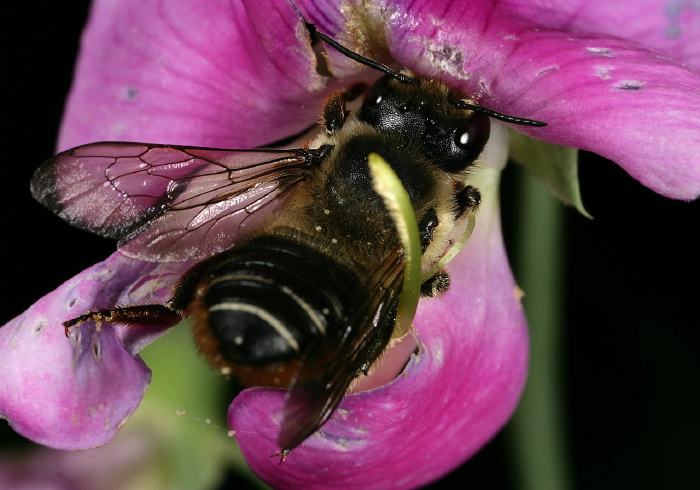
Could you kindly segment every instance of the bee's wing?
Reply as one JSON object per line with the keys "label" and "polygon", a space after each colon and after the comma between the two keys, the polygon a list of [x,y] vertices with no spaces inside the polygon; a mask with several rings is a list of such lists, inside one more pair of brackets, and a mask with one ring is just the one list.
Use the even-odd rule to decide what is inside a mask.
{"label": "bee's wing", "polygon": [[59,154],[45,162],[36,172],[32,180],[32,194],[36,199],[73,225],[106,237],[119,239],[120,250],[128,256],[151,261],[178,261],[202,259],[228,249],[242,228],[255,227],[255,223],[281,205],[294,185],[304,179],[312,157],[319,150],[227,150],[133,143],[105,142],[85,145]]}
{"label": "bee's wing", "polygon": [[404,262],[397,252],[390,255],[370,278],[367,290],[371,293],[359,302],[341,327],[334,330],[334,335],[320,342],[307,353],[290,387],[284,408],[284,417],[279,441],[280,447],[284,450],[294,449],[324,424],[337,408],[353,380],[374,361],[388,343],[395,324],[396,306],[403,282]]}

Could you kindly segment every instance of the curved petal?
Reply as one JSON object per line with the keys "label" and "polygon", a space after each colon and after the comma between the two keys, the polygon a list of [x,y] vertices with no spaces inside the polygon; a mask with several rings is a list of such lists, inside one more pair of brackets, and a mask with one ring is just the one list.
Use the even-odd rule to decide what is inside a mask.
{"label": "curved petal", "polygon": [[[352,33],[341,36],[362,40],[364,36],[384,37],[392,55],[403,66],[422,76],[438,79],[475,97],[483,105],[497,111],[547,122],[548,127],[533,129],[514,127],[538,139],[591,151],[613,160],[644,185],[668,197],[690,200],[700,195],[700,119],[700,75],[646,45],[581,30],[573,33],[567,29],[545,28],[538,24],[514,16],[498,2],[422,1],[402,3],[381,2],[385,6],[363,11],[362,23],[357,12],[345,9],[342,24],[327,28],[333,33]],[[311,2],[300,2],[300,9],[311,22],[327,22],[319,6]],[[381,33],[358,32],[358,25],[370,25]]]}
{"label": "curved petal", "polygon": [[[394,59],[417,73],[442,80],[471,94],[490,109],[546,121],[550,126],[542,129],[518,129],[545,141],[589,150],[613,160],[649,188],[669,197],[692,200],[700,194],[700,137],[695,129],[700,123],[700,76],[646,45],[606,34],[626,12],[622,7],[602,9],[598,24],[590,20],[593,9],[579,8],[573,0],[557,10],[545,1],[527,6],[509,2],[380,2],[355,9],[337,1],[311,2],[301,0],[294,7],[284,2],[249,2],[226,5],[210,2],[171,2],[127,3],[115,8],[105,2],[96,2],[83,42],[83,49],[59,144],[62,148],[94,140],[143,140],[223,147],[247,147],[273,141],[306,127],[317,115],[326,84],[313,68],[315,61],[308,47],[301,17],[342,39],[363,39],[370,44],[381,42],[381,32],[362,32],[363,26],[381,27]],[[681,20],[684,35],[665,51],[691,60],[698,44],[688,41],[685,33],[693,30],[698,18],[692,6],[664,14]],[[657,42],[657,37],[640,34],[654,29],[656,16],[636,15],[625,35],[644,42]],[[346,76],[348,62],[331,53],[336,75]]]}
{"label": "curved petal", "polygon": [[135,488],[134,482],[143,482],[146,476],[144,468],[162,453],[162,447],[158,447],[154,434],[132,431],[117,438],[112,443],[93,451],[63,451],[38,447],[29,452],[0,453],[0,487],[7,489],[77,490],[111,490],[115,488]]}
{"label": "curved petal", "polygon": [[291,453],[281,465],[272,455],[279,450],[277,443],[284,392],[258,388],[246,390],[234,400],[229,410],[229,422],[252,470],[274,488],[408,488],[432,481],[458,465],[475,452],[503,425],[513,411],[524,383],[527,360],[527,342],[526,323],[504,250],[499,224],[496,188],[499,170],[488,168],[481,171],[485,179],[478,183],[485,196],[473,236],[449,266],[452,279],[450,290],[442,297],[421,301],[414,325],[421,348],[418,356],[412,358],[404,373],[390,384],[371,391],[347,396],[326,425]]}
{"label": "curved petal", "polygon": [[661,51],[673,59],[684,62],[686,66],[695,71],[700,71],[700,43],[697,38],[700,33],[700,7],[696,1],[690,0],[667,1],[663,0],[638,0],[632,3],[626,2],[613,2],[606,0],[502,0],[498,5],[515,15],[547,28],[595,34],[632,40]]}
{"label": "curved petal", "polygon": [[87,449],[107,443],[137,407],[150,381],[150,371],[136,354],[141,347],[162,333],[162,328],[134,329],[104,325],[99,329],[92,324],[75,327],[70,339],[66,338],[62,322],[99,307],[107,307],[117,304],[142,304],[163,301],[171,296],[171,284],[183,273],[181,264],[150,264],[127,259],[115,253],[109,259],[86,270],[37,302],[27,311],[4,326],[0,330],[0,416],[7,418],[17,432],[38,443],[61,449]]}
{"label": "curved petal", "polygon": [[271,142],[302,130],[317,119],[324,94],[325,83],[315,70],[315,58],[308,45],[308,34],[292,4],[287,2],[216,2],[191,0],[172,2],[159,0],[114,2],[98,0],[93,5],[88,25],[82,39],[80,58],[65,114],[58,146],[63,149],[98,140],[139,141],[230,148],[244,148]]}
{"label": "curved petal", "polygon": [[[491,109],[549,122],[548,128],[526,131],[544,140],[591,150],[612,159],[647,186],[670,197],[690,199],[700,194],[698,166],[698,75],[641,44],[607,36],[600,26],[580,24],[575,38],[559,20],[541,26],[525,11],[516,13],[501,2],[378,2],[354,9],[343,2],[195,2],[101,2],[93,8],[59,146],[63,148],[98,139],[145,140],[220,147],[254,146],[301,130],[316,118],[326,85],[314,69],[315,59],[308,47],[301,17],[322,27],[326,32],[362,40],[363,26],[380,27],[371,34],[370,45],[386,43],[395,59],[420,75],[438,78],[473,95]],[[494,202],[485,201],[474,238],[451,266],[455,283],[447,296],[423,303],[415,324],[424,348],[402,377],[384,388],[347,397],[342,408],[320,434],[292,453],[281,469],[271,459],[278,428],[266,403],[281,404],[280,395],[268,390],[248,390],[232,403],[231,422],[255,469],[274,483],[297,481],[318,486],[322,468],[332,467],[342,482],[367,485],[338,464],[364,462],[377,487],[398,475],[414,477],[410,485],[433,479],[471,454],[502,424],[514,406],[524,378],[525,346],[524,320],[502,246]],[[150,266],[119,261],[113,257],[68,283],[0,331],[1,374],[12,382],[0,387],[0,410],[20,433],[56,447],[88,447],[105,442],[135,407],[148,381],[147,368],[131,357],[148,338],[122,328],[87,333],[78,348],[59,344],[60,321],[72,316],[66,305],[88,310],[97,302],[133,304],[140,293],[123,301]],[[330,53],[336,75],[351,73],[352,64]],[[146,280],[171,284],[156,268]],[[416,463],[440,453],[427,470]],[[437,400],[445,410],[425,409]],[[37,418],[38,427],[30,427],[30,415]],[[76,432],[69,423],[80,422]],[[370,460],[381,452],[384,459]]]}

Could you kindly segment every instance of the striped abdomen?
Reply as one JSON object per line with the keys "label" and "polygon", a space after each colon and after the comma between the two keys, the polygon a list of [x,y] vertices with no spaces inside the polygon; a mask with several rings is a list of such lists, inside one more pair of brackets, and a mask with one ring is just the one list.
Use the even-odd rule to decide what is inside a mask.
{"label": "striped abdomen", "polygon": [[294,234],[259,236],[219,256],[202,282],[209,280],[200,304],[208,313],[208,335],[213,336],[223,360],[238,366],[257,366],[288,362],[300,358],[315,342],[322,341],[327,337],[329,329],[338,328],[351,309],[367,295],[356,275],[324,253],[309,245]]}

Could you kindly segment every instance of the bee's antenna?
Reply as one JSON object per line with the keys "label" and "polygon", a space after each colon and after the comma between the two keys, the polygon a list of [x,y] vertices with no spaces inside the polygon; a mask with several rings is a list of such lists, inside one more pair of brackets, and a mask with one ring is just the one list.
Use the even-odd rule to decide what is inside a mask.
{"label": "bee's antenna", "polygon": [[[319,38],[347,57],[364,65],[382,72],[390,76],[401,83],[409,85],[416,85],[419,83],[418,79],[395,71],[383,64],[365,57],[356,53],[345,47],[333,39],[319,31],[315,31]],[[470,110],[482,113],[499,120],[515,124],[537,127],[542,127],[547,125],[547,123],[529,119],[512,116],[500,113],[481,106],[467,103],[462,100],[456,100],[452,102],[459,109]]]}
{"label": "bee's antenna", "polygon": [[479,112],[499,120],[515,124],[537,127],[547,126],[547,123],[539,121],[507,115],[489,109],[478,105],[468,103],[462,100],[453,100],[452,102],[458,109],[471,110],[475,112]]}
{"label": "bee's antenna", "polygon": [[350,50],[328,36],[316,30],[317,35],[325,42],[344,55],[364,65],[382,72],[389,75],[396,80],[407,85],[416,85],[419,83],[417,79],[397,72],[385,65],[360,55]]}

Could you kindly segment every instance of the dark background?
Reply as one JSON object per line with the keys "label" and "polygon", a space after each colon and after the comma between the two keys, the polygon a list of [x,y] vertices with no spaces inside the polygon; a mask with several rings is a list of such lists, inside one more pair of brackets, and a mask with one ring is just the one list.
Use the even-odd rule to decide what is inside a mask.
{"label": "dark background", "polygon": [[[698,304],[698,228],[700,205],[667,200],[644,188],[613,164],[594,155],[583,154],[580,172],[584,199],[593,221],[566,210],[566,268],[564,366],[566,419],[576,488],[589,489],[700,487],[698,468],[700,425],[697,418],[700,371],[700,330],[696,312]],[[64,3],[42,2],[11,6],[8,18],[10,31],[5,38],[5,66],[6,99],[2,193],[4,259],[0,316],[0,325],[19,314],[45,293],[114,251],[114,243],[70,228],[33,201],[28,189],[31,172],[40,162],[52,155],[65,97],[69,89],[79,36],[87,14],[88,1]],[[500,435],[478,455],[435,487],[446,487],[448,483],[466,484],[473,488],[516,488],[507,434]],[[510,238],[514,224],[508,207],[516,195],[514,169],[506,170],[503,196],[505,233]],[[0,422],[0,445],[25,444],[5,424]],[[653,125],[652,109],[647,116]]]}

